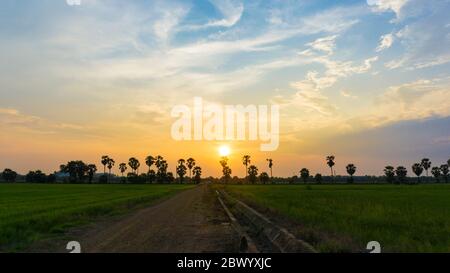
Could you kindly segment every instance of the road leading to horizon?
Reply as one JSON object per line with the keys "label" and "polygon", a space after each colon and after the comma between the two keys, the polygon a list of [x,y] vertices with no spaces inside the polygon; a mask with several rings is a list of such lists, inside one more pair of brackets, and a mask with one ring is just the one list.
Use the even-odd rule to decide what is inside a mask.
{"label": "road leading to horizon", "polygon": [[72,238],[79,241],[82,247],[82,252],[138,252],[161,253],[176,253],[193,252],[197,253],[214,252],[236,252],[239,240],[226,215],[216,198],[205,184],[192,189],[184,191],[162,202],[112,222],[108,225],[90,229],[78,238]]}

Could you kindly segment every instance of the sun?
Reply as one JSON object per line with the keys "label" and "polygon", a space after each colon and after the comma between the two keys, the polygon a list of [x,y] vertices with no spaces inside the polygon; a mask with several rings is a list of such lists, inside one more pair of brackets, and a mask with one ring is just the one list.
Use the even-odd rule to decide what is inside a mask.
{"label": "sun", "polygon": [[228,156],[230,155],[231,151],[229,147],[225,145],[221,146],[219,148],[219,155],[223,157]]}

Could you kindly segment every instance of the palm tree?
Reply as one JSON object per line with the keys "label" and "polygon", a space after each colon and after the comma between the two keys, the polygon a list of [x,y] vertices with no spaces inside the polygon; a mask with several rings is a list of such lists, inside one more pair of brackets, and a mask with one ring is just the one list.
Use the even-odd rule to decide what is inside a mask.
{"label": "palm tree", "polygon": [[121,173],[122,177],[123,177],[125,172],[127,169],[126,163],[120,163],[119,165],[119,169]]}
{"label": "palm tree", "polygon": [[193,169],[194,179],[197,184],[199,184],[201,181],[201,177],[202,171],[201,167],[197,166],[196,165]]}
{"label": "palm tree", "polygon": [[273,178],[273,174],[272,170],[273,166],[273,159],[270,158],[265,160],[267,161],[269,165],[268,164],[270,171],[270,177]]}
{"label": "palm tree", "polygon": [[431,166],[432,163],[431,162],[428,158],[423,158],[421,161],[421,165],[426,172],[426,176],[428,177],[428,170]]}
{"label": "palm tree", "polygon": [[386,166],[384,169],[384,173],[386,177],[387,182],[389,183],[393,183],[394,181],[395,174],[394,167],[392,166]]}
{"label": "palm tree", "polygon": [[350,183],[353,183],[353,176],[355,173],[357,168],[356,167],[354,164],[349,164],[346,166],[346,170],[347,172],[350,176]]}
{"label": "palm tree", "polygon": [[439,178],[441,174],[441,169],[438,167],[433,167],[431,170],[432,175],[435,177],[437,183],[439,183]]}
{"label": "palm tree", "polygon": [[183,164],[185,164],[185,160],[183,159],[179,159],[178,162],[178,166],[176,167],[176,171],[180,179],[180,183],[183,183],[184,177],[185,176],[187,171],[187,167]]}
{"label": "palm tree", "polygon": [[407,175],[407,169],[403,166],[398,166],[395,171],[395,175],[396,174],[398,178],[400,183],[404,182]]}
{"label": "palm tree", "polygon": [[304,183],[306,184],[309,177],[310,172],[309,171],[307,168],[304,168],[300,170],[300,176]]}
{"label": "palm tree", "polygon": [[415,173],[418,178],[418,183],[420,183],[420,176],[422,173],[424,169],[421,163],[416,163],[412,165],[412,169],[414,173]]}
{"label": "palm tree", "polygon": [[248,166],[251,162],[251,158],[250,160],[251,157],[248,155],[244,155],[242,159],[243,165],[245,165],[246,170],[245,172],[247,177],[248,170]]}
{"label": "palm tree", "polygon": [[149,173],[151,169],[151,166],[155,164],[156,160],[157,159],[152,156],[147,156],[145,160],[146,165],[149,167],[149,171],[148,169]]}
{"label": "palm tree", "polygon": [[224,156],[223,156],[219,162],[222,167],[223,178],[227,183],[230,178],[231,178],[232,171],[230,167],[228,165],[228,157]]}
{"label": "palm tree", "polygon": [[95,164],[90,164],[89,163],[88,168],[89,184],[91,184],[93,179],[94,174],[97,172],[97,168]]}
{"label": "palm tree", "polygon": [[111,158],[108,159],[107,167],[109,170],[109,178],[111,175],[111,170],[114,165],[115,165],[115,161]]}
{"label": "palm tree", "polygon": [[140,164],[139,160],[133,157],[129,159],[129,163],[128,164],[131,168],[132,169],[134,174],[138,175],[138,170],[140,166]]}
{"label": "palm tree", "polygon": [[101,163],[104,167],[104,175],[106,175],[106,165],[108,164],[109,160],[109,156],[105,155],[103,157],[102,155],[101,162]]}
{"label": "palm tree", "polygon": [[445,183],[448,183],[448,176],[449,170],[449,166],[450,165],[444,164],[440,166],[440,168],[443,178],[444,176]]}
{"label": "palm tree", "polygon": [[190,158],[188,159],[187,160],[187,166],[189,170],[190,176],[191,179],[192,177],[192,169],[196,164],[195,160],[196,159]]}
{"label": "palm tree", "polygon": [[259,177],[261,183],[264,184],[268,183],[270,179],[269,175],[265,172],[262,172]]}
{"label": "palm tree", "polygon": [[251,165],[250,167],[249,165],[248,172],[249,178],[251,183],[254,184],[256,182],[256,178],[258,175],[258,169],[255,165]]}
{"label": "palm tree", "polygon": [[333,171],[333,167],[335,164],[335,156],[331,155],[326,157],[327,165],[330,167],[331,171],[331,175],[333,178],[334,174]]}

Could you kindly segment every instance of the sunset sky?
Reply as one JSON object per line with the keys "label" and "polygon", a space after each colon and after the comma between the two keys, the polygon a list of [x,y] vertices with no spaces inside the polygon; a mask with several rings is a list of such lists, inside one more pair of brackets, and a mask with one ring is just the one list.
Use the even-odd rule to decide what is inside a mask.
{"label": "sunset sky", "polygon": [[[68,160],[79,159],[100,166],[100,157],[105,154],[115,159],[117,163],[126,162],[132,156],[139,158],[143,166],[145,156],[161,154],[168,159],[172,172],[177,158],[195,157],[204,170],[204,175],[220,176],[219,147],[226,143],[231,149],[230,160],[234,175],[243,176],[242,154],[250,154],[261,171],[267,171],[266,157],[274,158],[274,176],[291,176],[305,166],[313,172],[329,173],[325,160],[326,155],[333,154],[337,157],[336,172],[344,174],[346,164],[353,163],[358,167],[357,174],[381,174],[385,165],[403,165],[408,168],[423,157],[429,157],[434,165],[441,165],[450,158],[450,1],[396,0],[331,1],[203,0],[164,1],[82,0],[81,6],[70,6],[63,0],[2,0],[0,12],[0,169],[11,168],[21,173],[37,168],[51,173]],[[172,107],[179,104],[192,105],[195,97],[201,97],[205,102],[223,105],[280,105],[280,146],[276,152],[259,152],[259,142],[177,142],[172,140],[170,129],[175,119],[170,116]]]}

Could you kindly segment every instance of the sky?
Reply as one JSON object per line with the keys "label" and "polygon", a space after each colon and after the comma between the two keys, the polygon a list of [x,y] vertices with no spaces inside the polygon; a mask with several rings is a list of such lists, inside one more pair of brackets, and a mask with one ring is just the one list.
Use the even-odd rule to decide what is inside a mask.
{"label": "sky", "polygon": [[[367,0],[355,1],[205,0],[161,1],[81,0],[81,5],[68,5],[65,0],[3,0],[0,12],[0,169],[11,168],[22,173],[37,169],[52,173],[62,163],[77,159],[100,166],[100,157],[107,154],[118,162],[127,162],[132,155],[143,162],[146,155],[164,155],[173,171],[176,160],[193,156],[204,170],[204,175],[220,176],[218,148],[223,144],[231,148],[230,163],[234,175],[242,176],[245,170],[241,162],[242,155],[249,154],[261,171],[267,171],[266,158],[274,158],[274,176],[291,176],[306,166],[313,173],[329,173],[324,157],[332,154],[336,156],[336,173],[344,174],[347,163],[355,163],[359,175],[371,174],[380,175],[385,165],[410,166],[424,157],[430,158],[434,166],[444,164],[450,157],[450,5],[449,0]],[[275,152],[261,152],[256,141],[175,141],[171,136],[171,110],[176,104],[192,105],[195,97],[200,97],[207,103],[219,105],[280,105],[280,146]]]}

